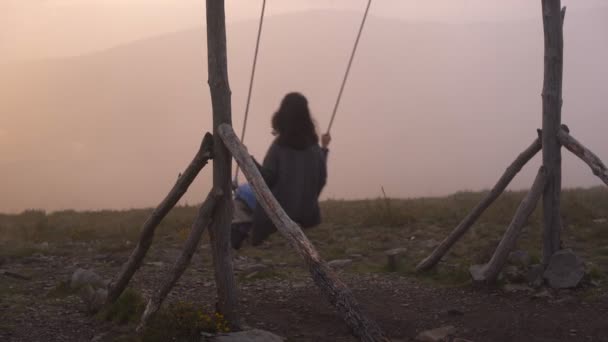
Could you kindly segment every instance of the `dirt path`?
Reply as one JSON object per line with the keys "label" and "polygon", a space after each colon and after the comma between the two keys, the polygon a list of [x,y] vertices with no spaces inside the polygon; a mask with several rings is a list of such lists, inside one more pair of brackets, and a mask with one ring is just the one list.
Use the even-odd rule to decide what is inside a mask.
{"label": "dirt path", "polygon": [[[358,298],[390,336],[399,341],[411,341],[421,331],[451,324],[457,328],[457,336],[473,341],[608,341],[608,294],[604,291],[581,291],[550,293],[540,299],[527,292],[488,291],[467,286],[456,288],[438,288],[410,278],[388,274],[352,274],[343,273],[342,277]],[[49,254],[5,260],[0,268],[28,276],[30,281],[0,275],[0,341],[92,341],[110,341],[133,328],[116,326],[87,315],[76,296],[57,296],[56,289],[59,282],[67,280],[76,267],[91,268],[105,276],[114,274],[127,254],[123,252],[111,255],[97,254],[89,249],[73,250],[65,256]],[[347,328],[305,274],[298,271],[298,265],[278,265],[274,268],[286,268],[297,273],[291,277],[245,277],[240,273],[241,308],[246,323],[253,327],[269,330],[294,341],[354,341]],[[169,301],[186,300],[211,308],[215,300],[215,288],[209,266],[196,255],[193,267],[189,269],[170,297]],[[135,279],[134,286],[147,296],[168,268],[176,253],[174,249],[155,252],[149,259],[156,262],[144,266]],[[79,255],[78,259],[69,255]]]}

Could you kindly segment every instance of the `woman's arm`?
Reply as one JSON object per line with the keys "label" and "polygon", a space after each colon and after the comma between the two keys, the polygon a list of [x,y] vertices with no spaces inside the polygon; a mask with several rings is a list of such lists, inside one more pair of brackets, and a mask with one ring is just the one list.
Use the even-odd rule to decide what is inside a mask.
{"label": "woman's arm", "polygon": [[321,157],[320,182],[318,192],[319,196],[327,182],[327,164],[329,149],[328,151],[328,146],[331,141],[331,134],[327,133],[321,136]]}

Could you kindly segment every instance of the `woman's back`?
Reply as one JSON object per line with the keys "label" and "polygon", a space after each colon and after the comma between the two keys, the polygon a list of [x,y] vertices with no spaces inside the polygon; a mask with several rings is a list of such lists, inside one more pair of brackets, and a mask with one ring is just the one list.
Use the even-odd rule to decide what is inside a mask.
{"label": "woman's back", "polygon": [[[273,194],[286,212],[293,220],[305,228],[318,225],[321,221],[318,199],[327,179],[326,153],[317,143],[303,149],[297,149],[282,145],[275,141],[271,146],[264,160],[263,171],[265,178]],[[265,238],[276,230],[271,221],[261,208],[257,208],[254,217],[254,226],[252,240],[253,245],[258,244]]]}
{"label": "woman's back", "polygon": [[[272,126],[276,139],[270,147],[261,169],[264,177],[273,194],[289,216],[304,228],[317,225],[321,222],[318,198],[327,180],[327,169],[326,164],[327,148],[330,138],[329,134],[323,135],[323,150],[319,145],[319,139],[308,106],[308,100],[300,93],[289,93],[283,99],[279,109],[272,118]],[[268,217],[261,208],[256,208],[252,233],[252,244],[256,245],[260,243],[276,229]]]}

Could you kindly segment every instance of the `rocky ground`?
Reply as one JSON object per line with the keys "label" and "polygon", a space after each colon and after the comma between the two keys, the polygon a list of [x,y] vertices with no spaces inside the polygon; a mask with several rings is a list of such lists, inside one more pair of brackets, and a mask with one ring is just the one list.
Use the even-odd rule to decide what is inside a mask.
{"label": "rocky ground", "polygon": [[[588,284],[576,290],[550,290],[513,284],[493,289],[475,287],[470,284],[444,286],[397,272],[351,272],[359,262],[356,255],[346,261],[334,263],[340,275],[370,314],[395,341],[412,341],[426,330],[443,328],[454,337],[471,341],[608,341],[608,290]],[[112,252],[93,244],[80,243],[57,246],[45,244],[34,255],[7,257],[0,261],[0,341],[133,341],[133,325],[119,325],[88,315],[79,297],[64,291],[63,287],[77,268],[93,269],[107,279],[117,272],[133,246],[114,246]],[[355,341],[348,329],[309,278],[291,250],[267,247],[277,255],[271,260],[248,255],[247,250],[234,257],[240,295],[240,308],[245,323],[250,327],[271,331],[291,341]],[[188,301],[211,310],[215,302],[215,286],[208,256],[208,246],[204,245],[191,266],[170,295],[168,302]],[[146,263],[133,279],[133,287],[147,297],[167,272],[179,251],[179,242],[166,242],[151,251]]]}

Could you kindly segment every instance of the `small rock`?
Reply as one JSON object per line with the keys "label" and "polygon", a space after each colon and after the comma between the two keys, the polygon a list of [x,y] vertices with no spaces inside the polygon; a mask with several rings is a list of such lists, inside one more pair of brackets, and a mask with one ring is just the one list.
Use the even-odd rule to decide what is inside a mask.
{"label": "small rock", "polygon": [[91,313],[97,312],[104,304],[107,296],[107,290],[104,288],[100,288],[94,289],[91,285],[87,285],[81,288],[80,287],[78,294],[79,296],[86,306],[87,311]]}
{"label": "small rock", "polygon": [[527,272],[526,276],[526,280],[530,286],[535,287],[533,288],[538,288],[542,286],[543,280],[544,266],[541,264],[536,264],[531,266],[530,266]]}
{"label": "small rock", "polygon": [[437,329],[429,330],[422,332],[416,336],[416,341],[427,342],[440,342],[445,340],[449,336],[455,333],[456,329],[454,326],[445,326]]}
{"label": "small rock", "polygon": [[474,282],[482,282],[486,281],[486,278],[484,274],[486,267],[485,263],[482,265],[471,265],[469,268],[469,272]]}
{"label": "small rock", "polygon": [[583,279],[585,274],[585,267],[582,259],[577,256],[569,249],[565,249],[557,252],[552,256],[549,265],[544,273],[544,277],[552,288],[563,289],[577,287]]}
{"label": "small rock", "polygon": [[608,220],[605,218],[597,218],[599,219],[594,219],[593,222],[597,224],[602,224],[608,222]]}
{"label": "small rock", "polygon": [[351,259],[337,259],[328,262],[327,265],[332,268],[344,268],[352,264],[353,260]]}
{"label": "small rock", "polygon": [[385,252],[385,255],[387,255],[387,267],[390,272],[394,272],[397,270],[398,260],[399,257],[407,252],[407,248],[394,248],[396,249],[392,249]]}
{"label": "small rock", "polygon": [[502,272],[506,280],[512,283],[518,283],[525,282],[526,278],[524,274],[522,273],[518,267],[510,265],[505,267]]}
{"label": "small rock", "polygon": [[528,267],[531,263],[531,258],[528,252],[521,250],[518,250],[511,252],[508,257],[508,260],[510,264],[517,266],[524,267]]}
{"label": "small rock", "polygon": [[222,334],[212,337],[208,338],[209,341],[214,342],[283,342],[284,338],[270,332],[257,329],[252,330],[230,333]]}

